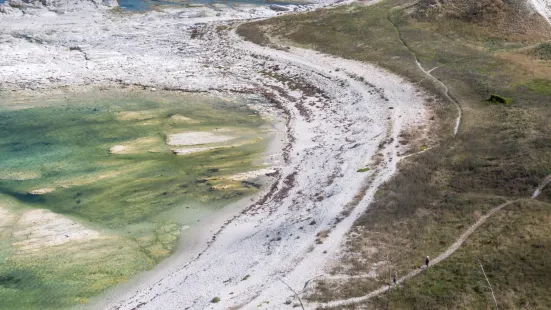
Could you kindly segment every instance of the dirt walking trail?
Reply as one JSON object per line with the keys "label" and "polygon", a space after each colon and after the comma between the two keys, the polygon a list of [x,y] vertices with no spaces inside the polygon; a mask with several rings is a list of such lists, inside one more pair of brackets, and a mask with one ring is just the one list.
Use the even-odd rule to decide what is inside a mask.
{"label": "dirt walking trail", "polygon": [[392,13],[397,10],[405,10],[414,6],[418,4],[419,1],[415,1],[414,3],[403,5],[405,6],[398,6],[393,8],[388,11],[387,16],[388,21],[393,25],[398,35],[399,39],[413,57],[415,62],[417,66],[427,77],[429,79],[435,82],[438,86],[442,88],[442,93],[449,102],[453,103],[457,111],[457,115],[454,127],[453,135],[455,136],[458,134],[461,121],[462,117],[462,109],[458,101],[451,94],[448,87],[441,81],[432,74],[433,71],[441,67],[442,65],[433,68],[429,70],[425,69],[421,64],[418,57],[415,53],[403,38],[402,34],[400,30],[396,24],[392,19]]}
{"label": "dirt walking trail", "polygon": [[[489,218],[494,214],[509,205],[524,199],[518,199],[516,200],[509,201],[495,207],[483,216],[481,217],[463,233],[458,238],[448,249],[430,261],[431,266],[435,265],[446,259],[459,249],[466,240],[469,237]],[[334,301],[317,305],[318,307],[325,308],[334,308],[359,303],[389,291],[389,285],[386,285],[363,296],[347,299]],[[540,184],[536,189],[530,199],[536,199],[541,193],[541,192],[546,185],[551,182],[551,175],[548,175]],[[397,284],[403,283],[409,279],[418,275],[425,269],[421,267],[412,271],[397,281]]]}

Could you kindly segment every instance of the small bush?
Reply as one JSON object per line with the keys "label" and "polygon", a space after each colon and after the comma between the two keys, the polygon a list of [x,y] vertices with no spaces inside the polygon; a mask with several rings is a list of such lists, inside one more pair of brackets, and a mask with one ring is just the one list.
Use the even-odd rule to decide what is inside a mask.
{"label": "small bush", "polygon": [[501,104],[508,105],[512,103],[512,99],[495,94],[491,94],[490,98],[487,100],[491,103],[497,103]]}
{"label": "small bush", "polygon": [[221,301],[222,300],[218,297],[214,297],[211,301],[211,303],[217,303]]}
{"label": "small bush", "polygon": [[535,49],[533,51],[533,55],[543,60],[551,60],[551,42],[545,42],[537,45]]}

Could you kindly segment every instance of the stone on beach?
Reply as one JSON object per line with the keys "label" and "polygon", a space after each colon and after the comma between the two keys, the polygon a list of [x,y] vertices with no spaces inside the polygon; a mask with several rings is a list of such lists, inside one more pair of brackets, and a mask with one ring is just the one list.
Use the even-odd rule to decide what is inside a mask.
{"label": "stone on beach", "polygon": [[33,195],[41,195],[53,192],[56,189],[52,188],[39,188],[41,189],[37,189],[29,191],[30,194]]}
{"label": "stone on beach", "polygon": [[159,152],[163,150],[157,145],[160,139],[153,137],[143,137],[132,141],[129,141],[126,143],[112,146],[108,151],[112,154],[133,154],[149,152]]}
{"label": "stone on beach", "polygon": [[274,4],[273,4],[269,6],[270,9],[276,11],[289,11],[292,9],[286,6]]}

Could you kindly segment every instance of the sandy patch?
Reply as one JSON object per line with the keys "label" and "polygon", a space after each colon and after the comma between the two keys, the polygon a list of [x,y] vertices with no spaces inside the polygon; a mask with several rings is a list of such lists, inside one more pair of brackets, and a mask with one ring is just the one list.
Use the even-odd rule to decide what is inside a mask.
{"label": "sandy patch", "polygon": [[122,111],[117,113],[118,119],[121,120],[146,120],[154,118],[157,115],[150,111]]}
{"label": "sandy patch", "polygon": [[223,132],[230,132],[233,130],[229,128],[215,128],[213,131],[218,133]]}
{"label": "sandy patch", "polygon": [[197,124],[201,122],[179,114],[175,114],[170,117],[170,119],[174,121],[186,123],[191,124]]}
{"label": "sandy patch", "polygon": [[41,177],[41,173],[38,171],[15,171],[3,170],[5,171],[0,171],[0,180],[10,180],[19,181],[26,180],[37,179]]}
{"label": "sandy patch", "polygon": [[72,242],[81,242],[100,238],[100,233],[94,230],[89,229],[78,223],[61,215],[52,212],[48,210],[38,209],[25,212],[16,223],[12,236],[19,240],[11,244],[22,252],[30,252],[38,251],[45,248],[56,246]]}
{"label": "sandy patch", "polygon": [[16,219],[16,215],[13,213],[8,209],[0,205],[0,237],[5,238],[5,234],[9,233]]}
{"label": "sandy patch", "polygon": [[125,154],[125,152],[130,148],[124,145],[115,145],[109,149],[109,152],[112,154]]}
{"label": "sandy patch", "polygon": [[109,151],[112,154],[133,154],[147,152],[159,152],[163,150],[155,145],[160,141],[155,137],[143,137],[129,142],[121,145],[116,145],[110,148]]}
{"label": "sandy patch", "polygon": [[41,189],[37,189],[29,191],[29,194],[36,195],[41,195],[53,192],[56,189],[54,188],[39,188]]}
{"label": "sandy patch", "polygon": [[148,119],[150,120],[146,120],[143,122],[139,124],[143,126],[148,126],[159,125],[161,124],[161,120],[159,119]]}
{"label": "sandy patch", "polygon": [[264,175],[276,172],[277,170],[273,168],[264,168],[266,169],[261,169],[253,171],[246,172],[233,175],[229,177],[232,180],[237,181],[241,181],[248,180],[256,178],[260,176],[264,176]]}
{"label": "sandy patch", "polygon": [[[242,146],[244,145],[256,143],[259,140],[255,139],[254,140],[250,140],[235,144],[221,146],[211,147],[206,147],[188,148],[176,149],[172,149],[173,153],[177,155],[186,155],[194,153],[203,152],[211,150],[219,149],[223,149]],[[225,166],[231,166],[235,164],[236,163],[230,162]]]}
{"label": "sandy patch", "polygon": [[177,155],[190,155],[188,154],[203,152],[219,148],[217,147],[205,147],[201,148],[194,148],[178,149],[174,149],[173,152]]}
{"label": "sandy patch", "polygon": [[167,140],[167,144],[173,146],[179,146],[198,145],[223,142],[235,139],[235,137],[226,135],[217,135],[210,132],[187,132],[183,133],[174,134],[170,135]]}

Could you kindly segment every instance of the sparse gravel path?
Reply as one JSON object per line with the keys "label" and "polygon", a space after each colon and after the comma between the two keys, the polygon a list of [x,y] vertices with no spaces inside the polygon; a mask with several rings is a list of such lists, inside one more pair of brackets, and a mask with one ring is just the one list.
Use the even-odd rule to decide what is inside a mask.
{"label": "sparse gravel path", "polygon": [[[509,205],[522,200],[522,199],[515,200],[506,202],[497,206],[481,217],[463,233],[459,237],[448,249],[433,259],[431,259],[431,266],[435,265],[446,259],[456,252],[466,240],[469,237],[489,218],[494,214]],[[369,293],[363,296],[341,300],[334,301],[316,305],[321,308],[336,308],[363,302],[388,291],[389,289],[389,285],[385,285],[380,288]],[[551,174],[542,181],[531,197],[531,199],[535,199],[540,195],[542,190],[547,184],[551,182]],[[421,267],[412,271],[405,276],[400,278],[397,282],[397,284],[407,281],[407,280],[420,274],[425,269]]]}

